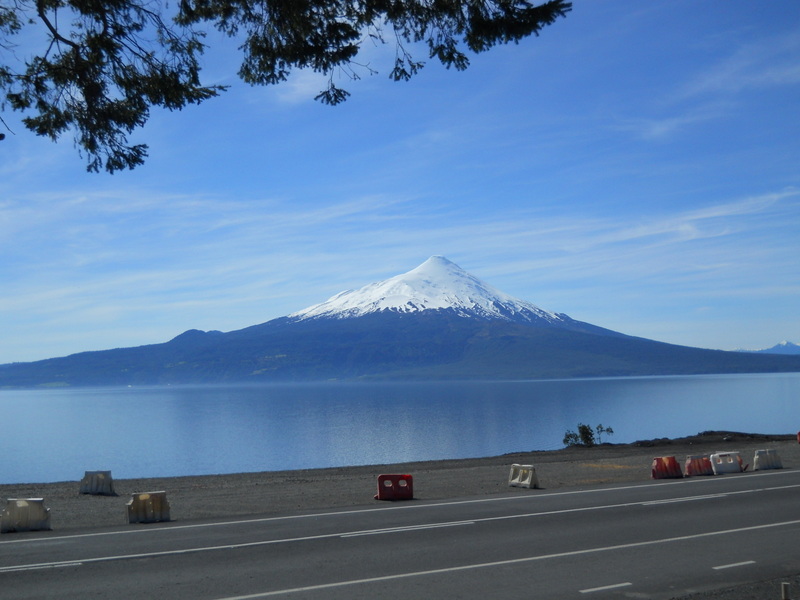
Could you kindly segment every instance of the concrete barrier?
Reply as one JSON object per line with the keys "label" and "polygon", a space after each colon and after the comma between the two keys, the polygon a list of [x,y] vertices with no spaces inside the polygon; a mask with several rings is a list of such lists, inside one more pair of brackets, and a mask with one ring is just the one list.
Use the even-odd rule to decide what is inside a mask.
{"label": "concrete barrier", "polygon": [[765,449],[761,450],[756,450],[754,458],[754,470],[782,469],[782,463],[777,451],[773,449]]}
{"label": "concrete barrier", "polygon": [[150,523],[166,521],[170,521],[170,507],[165,491],[157,491],[153,492],[137,493],[132,494],[131,500],[126,504],[128,523]]}
{"label": "concrete barrier", "polygon": [[730,473],[739,473],[743,471],[742,462],[739,452],[720,452],[711,455],[711,461],[713,470],[715,475]]}
{"label": "concrete barrier", "polygon": [[688,455],[684,467],[686,477],[697,476],[713,476],[714,472],[709,455]]}
{"label": "concrete barrier", "polygon": [[80,483],[79,494],[99,495],[116,496],[114,489],[111,471],[86,471],[84,476]]}
{"label": "concrete barrier", "polygon": [[30,498],[26,499],[7,499],[7,505],[0,515],[0,533],[46,530],[50,530],[50,509],[45,507],[43,498]]}
{"label": "concrete barrier", "polygon": [[509,475],[509,487],[519,487],[533,489],[539,487],[538,477],[537,476],[534,467],[531,465],[526,465],[512,464]]}

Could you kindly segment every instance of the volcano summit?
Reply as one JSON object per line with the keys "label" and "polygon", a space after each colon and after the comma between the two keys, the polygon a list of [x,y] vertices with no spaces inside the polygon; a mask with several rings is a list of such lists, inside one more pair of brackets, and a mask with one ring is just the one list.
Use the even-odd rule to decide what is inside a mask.
{"label": "volcano summit", "polygon": [[373,283],[359,289],[342,292],[324,302],[294,313],[289,317],[302,320],[313,318],[346,318],[387,311],[401,313],[411,313],[429,310],[448,310],[456,312],[459,316],[526,322],[546,321],[550,323],[561,321],[566,316],[547,312],[532,304],[512,297],[488,285],[442,256],[433,256],[416,268],[408,272],[377,283]]}

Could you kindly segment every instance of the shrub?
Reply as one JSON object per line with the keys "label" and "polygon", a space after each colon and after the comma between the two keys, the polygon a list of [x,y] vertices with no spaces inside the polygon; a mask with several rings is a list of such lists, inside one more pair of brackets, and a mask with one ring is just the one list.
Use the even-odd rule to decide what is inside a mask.
{"label": "shrub", "polygon": [[577,427],[577,432],[568,429],[564,436],[563,440],[564,446],[575,446],[580,445],[590,447],[602,442],[602,435],[613,435],[614,431],[611,427],[604,427],[601,423],[594,428],[580,422]]}

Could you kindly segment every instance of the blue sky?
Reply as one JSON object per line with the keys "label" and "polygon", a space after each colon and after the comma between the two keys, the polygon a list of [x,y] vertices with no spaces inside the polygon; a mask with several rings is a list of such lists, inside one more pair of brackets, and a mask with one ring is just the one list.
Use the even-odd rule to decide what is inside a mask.
{"label": "blue sky", "polygon": [[345,104],[330,108],[312,100],[325,83],[313,73],[297,73],[282,87],[253,88],[235,79],[236,57],[225,43],[206,53],[206,80],[233,86],[221,97],[177,113],[155,112],[136,139],[150,145],[150,158],[142,168],[113,175],[87,173],[69,138],[56,144],[24,132],[13,113],[2,115],[14,131],[0,143],[0,363],[34,360],[82,351],[163,342],[190,328],[227,331],[270,320],[324,300],[334,294],[412,269],[433,254],[443,255],[504,292],[583,321],[651,339],[706,348],[764,348],[785,339],[800,342],[800,2],[577,0],[571,13],[535,38],[473,57],[467,72],[448,71],[432,61],[409,83],[393,83],[387,77],[394,48],[368,48],[364,57],[380,74],[342,83],[353,94]]}

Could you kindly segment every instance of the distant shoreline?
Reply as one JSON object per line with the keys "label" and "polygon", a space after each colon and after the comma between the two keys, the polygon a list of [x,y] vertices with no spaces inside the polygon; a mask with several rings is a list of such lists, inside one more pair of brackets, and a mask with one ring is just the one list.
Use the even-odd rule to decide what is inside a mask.
{"label": "distant shoreline", "polygon": [[[422,460],[385,464],[351,465],[258,471],[244,471],[240,472],[159,476],[150,478],[136,477],[120,479],[134,481],[161,480],[177,480],[182,478],[229,477],[277,473],[322,472],[329,471],[373,469],[380,466],[423,465],[445,465],[449,463],[459,463],[488,461],[493,462],[509,457],[534,456],[546,462],[557,461],[574,453],[601,452],[605,453],[616,450],[629,450],[666,447],[699,446],[721,442],[729,444],[741,441],[749,445],[756,442],[784,442],[797,440],[800,433],[772,434],[751,433],[722,430],[703,431],[695,435],[672,438],[665,437],[639,440],[625,443],[605,442],[589,447],[580,445],[549,449],[510,452],[486,457],[453,458]],[[0,490],[10,486],[20,486],[53,485],[69,483],[69,479],[56,481],[8,483],[0,483]]]}

